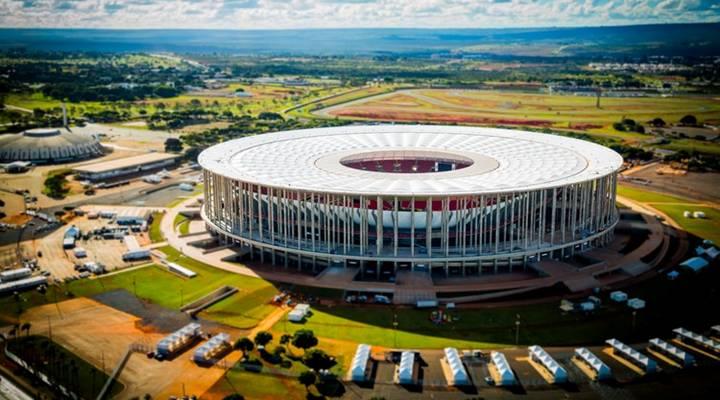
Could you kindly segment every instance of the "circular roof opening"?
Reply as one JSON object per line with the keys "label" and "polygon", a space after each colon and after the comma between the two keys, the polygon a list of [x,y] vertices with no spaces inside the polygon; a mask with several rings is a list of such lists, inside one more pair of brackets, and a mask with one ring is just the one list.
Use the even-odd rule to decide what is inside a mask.
{"label": "circular roof opening", "polygon": [[388,151],[373,151],[354,154],[343,157],[339,161],[343,166],[358,170],[375,172],[411,174],[416,173],[429,173],[459,170],[473,165],[474,161],[470,158],[455,154],[445,152],[418,150],[392,150]]}

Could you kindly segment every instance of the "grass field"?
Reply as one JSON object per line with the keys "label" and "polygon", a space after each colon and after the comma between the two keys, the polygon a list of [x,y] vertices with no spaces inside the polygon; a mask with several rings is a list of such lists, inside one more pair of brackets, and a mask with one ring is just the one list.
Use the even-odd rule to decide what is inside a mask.
{"label": "grass field", "polygon": [[157,213],[153,213],[153,220],[148,230],[148,234],[150,237],[150,242],[157,243],[161,242],[165,239],[160,228],[160,224],[165,214],[160,212],[155,212]]}
{"label": "grass field", "polygon": [[[88,112],[97,112],[105,110],[126,111],[132,119],[142,119],[146,115],[151,115],[161,110],[168,111],[193,107],[192,103],[199,101],[201,108],[221,113],[228,111],[236,115],[247,114],[256,115],[264,111],[273,111],[278,112],[298,104],[341,92],[344,88],[319,86],[289,87],[280,85],[244,84],[235,83],[221,89],[200,91],[167,98],[157,98],[125,102],[89,102],[67,103],[68,114],[72,117],[81,117]],[[31,110],[36,109],[60,111],[61,101],[46,97],[40,92],[11,93],[5,98],[5,103],[10,105]],[[234,91],[241,88],[251,97],[234,97]]]}
{"label": "grass field", "polygon": [[314,111],[340,104],[389,92],[393,90],[397,87],[393,85],[380,85],[378,86],[373,86],[357,88],[343,91],[327,96],[327,98],[322,98],[308,102],[305,106],[293,109],[288,113],[293,116],[308,118],[318,117],[312,114]]}
{"label": "grass field", "polygon": [[[88,279],[73,281],[64,288],[51,286],[47,294],[43,295],[35,291],[23,292],[18,302],[11,296],[0,297],[0,321],[9,324],[17,317],[18,311],[55,301],[61,301],[73,296],[91,297],[97,294],[113,290],[124,289],[140,298],[170,309],[179,309],[183,305],[199,298],[222,286],[229,285],[239,288],[239,292],[214,306],[207,315],[202,315],[207,318],[217,318],[230,324],[243,328],[251,327],[270,313],[273,309],[268,304],[276,290],[270,282],[214,268],[183,256],[170,246],[159,248],[168,255],[168,260],[184,266],[199,274],[194,278],[188,280],[168,271],[164,267],[152,265],[120,273],[103,276],[96,279]],[[234,310],[233,314],[228,316],[229,310]]]}
{"label": "grass field", "polygon": [[[679,197],[627,186],[618,186],[617,194],[648,205],[666,214],[680,225],[684,229],[688,232],[700,238],[712,240],[716,243],[720,243],[720,210],[710,207],[702,205],[694,200]],[[705,213],[706,218],[687,218],[683,215],[685,211],[701,211]]]}
{"label": "grass field", "polygon": [[[349,100],[344,104],[316,111],[316,115],[323,117],[334,117],[365,120],[375,120],[461,124],[527,126],[539,128],[567,129],[586,132],[595,135],[617,138],[629,142],[646,140],[649,136],[631,132],[618,132],[612,128],[612,124],[624,118],[630,118],[644,124],[655,117],[660,117],[669,123],[675,123],[686,114],[694,114],[699,120],[712,123],[720,121],[720,100],[702,97],[676,97],[602,98],[600,109],[596,108],[594,97],[535,93],[509,92],[484,90],[438,89],[413,89],[363,98],[356,101]],[[667,146],[689,148],[702,148],[702,142],[685,139]]]}
{"label": "grass field", "polygon": [[189,231],[190,219],[180,214],[177,214],[173,222],[173,225],[174,229],[178,231],[181,235],[185,235],[189,233]]}
{"label": "grass field", "polygon": [[[520,334],[520,343],[555,344],[579,344],[598,339],[609,333],[605,316],[601,318],[582,318],[576,315],[561,315],[556,303],[539,305],[482,310],[458,310],[450,313],[459,320],[439,325],[430,322],[430,310],[401,309],[395,310],[385,307],[371,309],[343,306],[328,308],[316,307],[311,317],[303,325],[280,321],[273,327],[273,331],[291,333],[299,329],[312,329],[319,337],[347,340],[388,347],[413,348],[440,348],[448,346],[486,348],[513,345],[515,341],[515,316],[520,315],[522,328]],[[621,310],[612,312],[617,324],[627,321],[628,315]],[[397,313],[398,330],[392,328],[393,316]]]}
{"label": "grass field", "polygon": [[[116,289],[125,289],[141,298],[171,309],[178,309],[183,305],[199,298],[222,286],[229,285],[239,288],[239,292],[214,306],[222,309],[223,305],[241,304],[248,308],[239,308],[231,319],[241,327],[250,327],[272,311],[272,307],[263,307],[276,291],[268,281],[232,273],[208,266],[179,254],[171,247],[162,247],[163,252],[170,253],[168,259],[194,271],[199,275],[189,280],[169,272],[162,267],[155,265],[123,273],[92,280],[74,281],[68,287],[76,296],[89,296]],[[210,313],[203,316],[214,319],[214,314]],[[258,293],[266,295],[263,299]]]}
{"label": "grass field", "polygon": [[619,185],[617,188],[617,194],[624,197],[630,198],[630,199],[645,203],[690,203],[694,201],[687,199],[671,195],[645,190],[640,189],[628,186]]}

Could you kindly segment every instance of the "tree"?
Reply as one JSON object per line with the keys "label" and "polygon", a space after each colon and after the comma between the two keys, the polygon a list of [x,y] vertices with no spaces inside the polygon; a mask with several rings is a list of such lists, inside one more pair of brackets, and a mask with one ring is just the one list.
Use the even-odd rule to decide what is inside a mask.
{"label": "tree", "polygon": [[272,334],[266,331],[260,331],[255,335],[254,339],[254,343],[258,346],[264,346],[271,342],[273,338]]}
{"label": "tree", "polygon": [[303,363],[308,367],[317,372],[318,371],[331,368],[335,363],[332,357],[331,357],[326,353],[322,350],[317,349],[313,349],[305,354],[303,358]]}
{"label": "tree", "polygon": [[666,122],[661,118],[659,117],[655,117],[650,123],[652,126],[657,127],[662,127],[666,126]]}
{"label": "tree", "polygon": [[283,345],[289,344],[292,339],[292,336],[288,334],[283,334],[280,338],[279,343]]}
{"label": "tree", "polygon": [[313,330],[307,330],[303,329],[295,332],[291,342],[293,346],[303,349],[304,352],[318,344],[318,339],[314,335]]}
{"label": "tree", "polygon": [[258,118],[258,119],[263,120],[283,120],[283,118],[280,114],[273,112],[267,112],[266,111],[259,113]]}
{"label": "tree", "polygon": [[310,371],[303,371],[298,377],[298,381],[306,387],[306,391],[310,392],[309,391],[309,386],[313,385],[316,383],[317,379],[316,375],[314,372]]}
{"label": "tree", "polygon": [[248,352],[253,350],[254,348],[254,344],[249,338],[245,337],[242,338],[237,340],[234,344],[234,349],[239,350],[243,353],[243,357],[246,357],[247,353]]}
{"label": "tree", "polygon": [[223,400],[244,400],[244,397],[241,395],[237,393],[233,393],[235,394],[231,394],[224,397]]}
{"label": "tree", "polygon": [[680,120],[680,124],[685,125],[692,126],[697,125],[697,118],[693,115],[684,115]]}
{"label": "tree", "polygon": [[166,153],[167,152],[178,152],[182,151],[183,145],[180,139],[176,138],[167,138],[164,144]]}

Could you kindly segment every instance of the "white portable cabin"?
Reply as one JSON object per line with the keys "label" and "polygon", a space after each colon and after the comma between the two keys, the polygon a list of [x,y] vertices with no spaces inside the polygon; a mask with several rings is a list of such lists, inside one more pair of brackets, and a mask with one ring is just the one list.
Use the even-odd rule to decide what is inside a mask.
{"label": "white portable cabin", "polygon": [[599,381],[606,380],[612,378],[611,369],[602,361],[594,354],[586,348],[575,348],[575,355],[578,360],[580,360],[590,367],[595,373],[595,379]]}
{"label": "white portable cabin", "polygon": [[705,257],[710,260],[714,260],[716,258],[720,255],[720,250],[714,247],[709,247],[711,248],[705,249],[704,256]]}
{"label": "white portable cabin", "polygon": [[613,353],[624,358],[625,359],[640,367],[647,373],[654,373],[657,369],[657,365],[656,361],[644,355],[627,345],[615,339],[609,339],[605,342],[613,348]]}
{"label": "white portable cabin", "polygon": [[358,344],[355,354],[353,358],[350,370],[351,372],[351,380],[357,382],[364,382],[367,378],[367,373],[368,361],[370,360],[371,350],[371,346],[364,344]]}
{"label": "white portable cabin", "polygon": [[437,300],[418,300],[416,303],[416,308],[431,308],[438,307],[439,304]]}
{"label": "white portable cabin", "polygon": [[452,377],[452,384],[456,386],[460,386],[469,385],[470,381],[466,370],[462,362],[457,349],[448,347],[444,348],[445,360],[447,363],[451,373]]}
{"label": "white portable cabin", "polygon": [[654,350],[672,359],[681,363],[685,367],[693,365],[696,362],[693,356],[687,352],[681,349],[658,338],[654,338],[649,340],[649,348]]}
{"label": "white portable cabin", "polygon": [[288,320],[292,322],[301,322],[307,315],[310,310],[310,306],[307,304],[297,304],[294,308],[288,315]]}
{"label": "white portable cabin", "polygon": [[490,354],[491,360],[497,370],[499,376],[499,380],[495,382],[496,386],[511,386],[516,384],[516,379],[514,373],[511,368],[506,358],[503,353],[492,351]]}
{"label": "white portable cabin", "polygon": [[122,257],[124,261],[136,260],[150,258],[151,253],[149,249],[144,249],[140,247],[135,237],[131,235],[127,235],[123,237],[123,241],[128,251],[124,253]]}
{"label": "white portable cabin", "polygon": [[415,383],[414,374],[415,352],[408,351],[404,351],[401,355],[400,363],[398,369],[398,383],[408,385]]}
{"label": "white portable cabin", "polygon": [[612,301],[619,302],[623,302],[627,301],[628,297],[626,293],[621,291],[615,291],[610,293],[610,297]]}
{"label": "white portable cabin", "polygon": [[693,217],[695,218],[702,219],[706,217],[705,213],[701,211],[694,211],[693,213]]}
{"label": "white portable cabin", "polygon": [[568,381],[567,371],[561,366],[540,346],[535,345],[528,347],[529,353],[529,357],[533,360],[540,363],[546,370],[552,374],[555,383],[564,383]]}
{"label": "white portable cabin", "polygon": [[689,342],[693,344],[715,352],[716,353],[720,353],[720,342],[717,341],[698,334],[683,328],[677,328],[672,331],[676,334],[677,338],[684,342]]}
{"label": "white portable cabin", "polygon": [[32,275],[32,271],[29,267],[19,268],[15,269],[7,270],[0,273],[0,282],[7,282],[14,281],[29,277]]}
{"label": "white portable cabin", "polygon": [[630,308],[637,310],[645,308],[646,303],[645,302],[645,301],[639,298],[632,298],[634,299],[629,299],[627,302],[627,306]]}
{"label": "white portable cabin", "polygon": [[159,341],[156,348],[157,353],[165,356],[169,356],[182,349],[193,341],[197,337],[201,334],[201,326],[197,323],[191,323],[167,336]]}
{"label": "white portable cabin", "polygon": [[196,349],[193,355],[193,360],[197,363],[205,363],[214,362],[215,358],[231,348],[230,339],[229,335],[226,333],[219,333],[211,338]]}
{"label": "white portable cabin", "polygon": [[165,265],[167,265],[169,271],[183,276],[188,278],[192,278],[198,275],[197,274],[197,273],[189,269],[172,262],[169,262]]}

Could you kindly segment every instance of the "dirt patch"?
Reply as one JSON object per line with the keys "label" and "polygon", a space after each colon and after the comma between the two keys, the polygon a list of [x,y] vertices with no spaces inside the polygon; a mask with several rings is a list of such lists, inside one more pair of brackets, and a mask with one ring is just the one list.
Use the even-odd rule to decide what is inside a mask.
{"label": "dirt patch", "polygon": [[93,296],[93,299],[105,305],[129,314],[139,318],[137,327],[145,332],[158,332],[167,333],[172,332],[193,321],[187,314],[178,311],[170,310],[149,302],[142,301],[123,289],[118,289]]}
{"label": "dirt patch", "polygon": [[340,117],[347,117],[380,120],[411,121],[427,121],[449,123],[467,124],[508,125],[517,125],[543,127],[549,127],[553,125],[552,121],[525,119],[511,119],[503,118],[499,119],[460,114],[419,112],[394,111],[352,109],[342,110],[332,111],[330,114]]}

